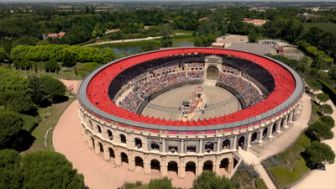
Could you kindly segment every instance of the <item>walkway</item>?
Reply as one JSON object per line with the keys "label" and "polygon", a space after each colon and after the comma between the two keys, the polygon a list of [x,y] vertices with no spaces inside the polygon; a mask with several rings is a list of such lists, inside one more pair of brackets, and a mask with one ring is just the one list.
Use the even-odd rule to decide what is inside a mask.
{"label": "walkway", "polygon": [[[319,188],[328,189],[335,189],[336,187],[336,164],[335,162],[332,164],[327,164],[326,166],[326,170],[314,170],[310,172],[306,177],[296,184],[293,188],[298,189],[315,189]],[[328,140],[324,140],[323,142],[331,146],[331,147],[336,154],[336,128],[335,126],[332,130],[334,136],[332,139]],[[334,113],[331,115],[335,120],[336,118],[336,108],[334,104],[329,100],[327,103],[331,105],[333,109]]]}

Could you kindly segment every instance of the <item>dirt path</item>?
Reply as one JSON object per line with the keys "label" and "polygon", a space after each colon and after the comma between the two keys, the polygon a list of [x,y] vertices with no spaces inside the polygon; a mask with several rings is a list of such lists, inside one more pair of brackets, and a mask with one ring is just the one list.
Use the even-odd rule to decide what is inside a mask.
{"label": "dirt path", "polygon": [[[298,189],[315,189],[319,188],[328,189],[335,189],[336,187],[336,164],[335,162],[332,164],[327,164],[326,166],[326,170],[314,170],[310,172],[306,177],[294,186],[293,188]],[[332,139],[328,140],[324,140],[323,142],[331,146],[331,147],[336,154],[336,126],[332,129],[334,136]],[[334,113],[331,115],[336,121],[336,108],[334,104],[329,100],[327,103],[331,105],[333,109]]]}

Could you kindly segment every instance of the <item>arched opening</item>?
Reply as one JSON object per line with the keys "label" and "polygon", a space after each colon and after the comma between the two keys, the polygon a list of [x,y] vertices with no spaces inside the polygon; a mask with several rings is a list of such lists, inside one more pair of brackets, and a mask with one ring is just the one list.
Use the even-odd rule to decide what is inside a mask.
{"label": "arched opening", "polygon": [[240,136],[238,140],[238,147],[244,148],[245,142],[245,136]]}
{"label": "arched opening", "polygon": [[158,150],[159,152],[160,148],[160,147],[158,143],[153,141],[151,143],[151,149],[154,150]]}
{"label": "arched opening", "polygon": [[222,146],[223,149],[229,149],[230,147],[230,141],[231,140],[227,139],[223,141]]}
{"label": "arched opening", "polygon": [[228,172],[229,164],[229,159],[228,158],[224,158],[220,163],[220,169],[224,169],[227,173]]}
{"label": "arched opening", "polygon": [[268,130],[267,126],[266,129],[265,127],[262,133],[263,138],[266,138],[267,136]]}
{"label": "arched opening", "polygon": [[91,129],[93,128],[93,124],[91,120],[89,120],[89,124]]}
{"label": "arched opening", "polygon": [[171,161],[168,163],[168,167],[166,168],[168,168],[168,172],[171,171],[176,173],[177,175],[178,171],[178,165],[175,161]]}
{"label": "arched opening", "polygon": [[99,147],[100,153],[103,153],[104,151],[103,145],[99,142]]}
{"label": "arched opening", "polygon": [[144,168],[144,162],[142,158],[138,156],[136,156],[135,159],[135,166],[141,167]]}
{"label": "arched opening", "polygon": [[209,66],[207,70],[207,79],[213,80],[217,80],[218,79],[219,73],[218,68],[214,66]]}
{"label": "arched opening", "polygon": [[209,160],[205,162],[204,161],[203,167],[203,171],[213,171],[213,162]]}
{"label": "arched opening", "polygon": [[114,158],[113,159],[115,158],[115,154],[113,149],[111,148],[109,148],[109,154],[110,158]]}
{"label": "arched opening", "polygon": [[214,143],[212,142],[206,142],[205,145],[205,150],[206,152],[210,152],[214,151]]}
{"label": "arched opening", "polygon": [[285,118],[281,119],[281,128],[285,127],[284,126],[284,121],[285,123],[284,119]]}
{"label": "arched opening", "polygon": [[274,123],[272,127],[272,134],[276,132],[276,124]]}
{"label": "arched opening", "polygon": [[195,163],[190,161],[191,162],[186,163],[185,170],[187,172],[193,172],[191,173],[196,174],[196,164]]}
{"label": "arched opening", "polygon": [[150,166],[151,170],[156,170],[160,171],[161,165],[160,167],[160,162],[158,160],[152,159],[154,160],[151,160]]}
{"label": "arched opening", "polygon": [[124,134],[120,134],[120,142],[126,144],[126,136]]}
{"label": "arched opening", "polygon": [[141,139],[137,138],[135,138],[135,147],[139,149],[142,148],[142,143]]}
{"label": "arched opening", "polygon": [[93,148],[95,148],[95,142],[93,137],[91,137],[91,140]]}
{"label": "arched opening", "polygon": [[107,132],[109,140],[112,140],[113,139],[113,135],[111,130],[107,130]]}
{"label": "arched opening", "polygon": [[256,133],[255,131],[252,135],[251,139],[251,143],[256,143],[258,139],[257,137],[258,137],[257,131]]}
{"label": "arched opening", "polygon": [[101,133],[102,131],[100,126],[98,125],[97,124],[97,129],[98,133]]}
{"label": "arched opening", "polygon": [[127,153],[126,155],[123,151],[121,154],[121,160],[123,163],[127,163],[128,165],[128,158]]}

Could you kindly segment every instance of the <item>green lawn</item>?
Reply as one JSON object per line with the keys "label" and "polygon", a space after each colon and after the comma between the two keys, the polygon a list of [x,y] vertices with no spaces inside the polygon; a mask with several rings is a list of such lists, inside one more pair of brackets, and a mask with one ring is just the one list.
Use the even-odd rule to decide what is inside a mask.
{"label": "green lawn", "polygon": [[304,28],[308,29],[312,27],[317,27],[328,32],[330,32],[336,34],[336,24],[334,23],[304,23]]}
{"label": "green lawn", "polygon": [[[52,138],[52,130],[57,123],[61,115],[74,99],[73,97],[68,100],[68,101],[57,104],[52,104],[54,105],[44,108],[40,108],[38,111],[41,118],[41,122],[38,125],[33,131],[32,134],[35,138],[33,145],[26,151],[29,152],[43,150],[48,150],[53,151]],[[45,136],[47,137],[46,144],[45,143]]]}
{"label": "green lawn", "polygon": [[21,115],[21,116],[24,122],[24,124],[22,128],[23,129],[29,132],[32,132],[37,125],[38,125],[39,119],[39,118],[33,116],[22,114]]}
{"label": "green lawn", "polygon": [[302,158],[301,154],[310,144],[310,139],[303,133],[292,145],[283,152],[277,155],[271,157],[263,161],[263,164],[266,168],[268,172],[278,188],[284,188],[289,186],[301,178],[311,170],[306,166],[306,161]]}

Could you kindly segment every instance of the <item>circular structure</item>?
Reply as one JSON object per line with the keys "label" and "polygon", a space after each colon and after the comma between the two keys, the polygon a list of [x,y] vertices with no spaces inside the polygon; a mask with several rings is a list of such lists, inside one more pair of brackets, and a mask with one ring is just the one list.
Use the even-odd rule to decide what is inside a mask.
{"label": "circular structure", "polygon": [[[204,170],[209,170],[230,177],[240,159],[236,152],[238,148],[246,149],[252,145],[256,145],[268,140],[286,130],[300,114],[302,107],[300,102],[303,92],[303,82],[297,73],[285,64],[267,57],[240,51],[211,48],[172,48],[135,55],[114,61],[98,69],[85,78],[79,90],[80,114],[83,130],[89,145],[95,149],[96,153],[102,154],[106,160],[112,160],[116,165],[127,164],[130,170],[141,168],[143,172],[149,174],[153,171],[158,171],[164,176],[171,172],[175,172],[180,177],[184,177],[187,172],[197,175]],[[176,99],[167,93],[171,91],[187,87],[192,88],[176,94]],[[162,94],[170,98],[171,103],[163,103]],[[209,91],[218,91],[218,87],[226,91],[213,94]],[[149,108],[151,113],[144,113]],[[216,97],[217,101],[212,100]]]}

